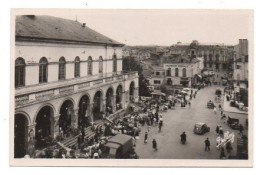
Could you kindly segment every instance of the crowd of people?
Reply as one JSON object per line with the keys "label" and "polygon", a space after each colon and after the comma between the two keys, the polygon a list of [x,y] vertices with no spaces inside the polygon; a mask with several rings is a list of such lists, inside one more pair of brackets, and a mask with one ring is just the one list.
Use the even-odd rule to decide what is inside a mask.
{"label": "crowd of people", "polygon": [[[139,138],[142,128],[146,128],[144,136],[144,144],[148,144],[148,138],[152,138],[151,140],[152,144],[152,148],[156,151],[158,150],[158,144],[156,140],[149,132],[151,128],[158,128],[158,132],[161,132],[163,127],[163,113],[169,109],[173,109],[173,110],[177,107],[186,107],[187,104],[190,109],[192,99],[195,99],[197,94],[199,90],[190,89],[190,94],[182,94],[181,98],[175,97],[169,98],[162,100],[145,100],[140,102],[140,110],[133,112],[115,120],[110,122],[107,122],[101,125],[97,125],[96,123],[91,123],[91,129],[94,135],[90,137],[86,137],[85,128],[84,126],[79,128],[79,134],[77,138],[77,143],[70,147],[67,147],[61,144],[57,147],[44,150],[38,157],[51,158],[94,158],[92,159],[100,158],[104,158],[103,154],[105,151],[104,145],[107,143],[108,139],[118,134],[124,134],[132,136],[133,140],[133,147],[135,146],[135,142]],[[227,123],[229,117],[224,114],[221,104],[213,108],[213,112],[217,115],[219,110],[223,123]],[[220,158],[225,158],[225,148],[227,152],[232,151],[232,146],[230,142],[226,142],[225,146],[220,147]],[[217,125],[216,132],[220,138],[224,138],[224,131],[222,125]],[[205,151],[210,151],[210,141],[208,137],[204,142],[205,146]],[[184,131],[180,136],[182,142],[186,143],[186,135]],[[240,130],[240,134],[244,135],[243,134],[243,128],[241,124]]]}

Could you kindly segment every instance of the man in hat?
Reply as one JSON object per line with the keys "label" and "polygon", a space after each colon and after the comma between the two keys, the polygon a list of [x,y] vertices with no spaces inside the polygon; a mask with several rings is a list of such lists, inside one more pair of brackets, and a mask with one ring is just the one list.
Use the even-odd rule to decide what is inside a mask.
{"label": "man in hat", "polygon": [[148,132],[145,132],[144,142],[146,145],[148,137]]}
{"label": "man in hat", "polygon": [[204,141],[205,145],[205,151],[210,151],[210,142],[208,138]]}
{"label": "man in hat", "polygon": [[157,150],[157,143],[155,139],[154,138],[152,142],[153,148],[156,152]]}

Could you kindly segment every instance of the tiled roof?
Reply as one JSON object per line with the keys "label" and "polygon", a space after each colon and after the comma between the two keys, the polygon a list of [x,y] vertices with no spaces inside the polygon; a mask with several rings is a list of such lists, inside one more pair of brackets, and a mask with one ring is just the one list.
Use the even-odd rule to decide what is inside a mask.
{"label": "tiled roof", "polygon": [[93,30],[86,26],[84,28],[81,23],[76,21],[49,16],[42,16],[26,15],[21,16],[16,16],[16,27],[15,34],[17,39],[25,38],[26,39],[41,39],[48,40],[67,41],[71,42],[92,43],[107,44],[114,45],[118,45],[122,46],[123,44],[109,38]]}
{"label": "tiled roof", "polygon": [[166,56],[168,57],[164,57],[163,59],[164,61],[162,62],[167,63],[195,63],[200,61],[196,58],[192,58],[181,56]]}

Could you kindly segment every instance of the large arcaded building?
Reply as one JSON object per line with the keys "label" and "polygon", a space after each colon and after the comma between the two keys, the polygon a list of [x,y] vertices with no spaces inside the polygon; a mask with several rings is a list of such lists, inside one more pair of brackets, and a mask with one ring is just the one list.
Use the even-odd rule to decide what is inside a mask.
{"label": "large arcaded building", "polygon": [[26,16],[16,16],[15,37],[15,58],[13,58],[15,65],[15,114],[14,118],[15,124],[14,157],[22,157],[27,153],[29,140],[34,140],[35,148],[40,147],[41,140],[47,137],[55,138],[59,134],[60,130],[65,130],[69,128],[77,129],[82,121],[87,122],[91,122],[99,120],[104,114],[107,116],[116,114],[125,110],[130,102],[138,101],[138,74],[134,72],[123,73],[122,68],[122,50],[123,44],[115,41],[87,27],[85,23],[48,16],[42,16],[26,15]]}

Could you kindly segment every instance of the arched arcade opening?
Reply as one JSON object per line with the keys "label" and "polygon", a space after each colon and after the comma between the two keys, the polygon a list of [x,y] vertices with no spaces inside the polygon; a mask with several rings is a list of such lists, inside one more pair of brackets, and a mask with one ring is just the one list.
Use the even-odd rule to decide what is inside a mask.
{"label": "arched arcade opening", "polygon": [[14,157],[17,158],[22,158],[26,155],[27,151],[27,146],[28,142],[27,137],[28,139],[28,121],[26,116],[22,114],[16,114],[15,116],[14,123],[15,121],[14,128]]}
{"label": "arched arcade opening", "polygon": [[106,114],[108,115],[113,114],[113,99],[114,93],[112,88],[111,87],[107,90],[106,97]]}
{"label": "arched arcade opening", "polygon": [[42,108],[41,108],[36,117],[35,137],[35,142],[36,140],[35,147],[37,149],[39,149],[47,147],[52,141],[52,132],[53,134],[52,127],[52,122],[54,114],[53,110],[50,106],[46,106]]}
{"label": "arched arcade opening", "polygon": [[99,91],[94,95],[93,104],[93,118],[94,122],[96,120],[102,119],[102,110],[101,112],[102,108],[101,106],[102,104],[102,93],[103,92]]}
{"label": "arched arcade opening", "polygon": [[88,117],[89,111],[89,107],[90,101],[89,96],[85,95],[83,95],[80,100],[79,104],[78,117],[78,126],[81,127],[85,127],[89,125],[90,123],[90,121]]}
{"label": "arched arcade opening", "polygon": [[130,102],[132,102],[133,103],[135,98],[134,95],[135,86],[134,82],[131,82],[129,89],[129,94]]}
{"label": "arched arcade opening", "polygon": [[68,100],[64,101],[60,109],[59,126],[59,131],[61,132],[62,129],[63,134],[67,135],[71,130],[72,128],[72,118],[74,107],[74,105],[72,101],[71,100]]}
{"label": "arched arcade opening", "polygon": [[117,87],[116,94],[116,110],[122,109],[122,96],[123,90],[122,85],[120,85]]}

